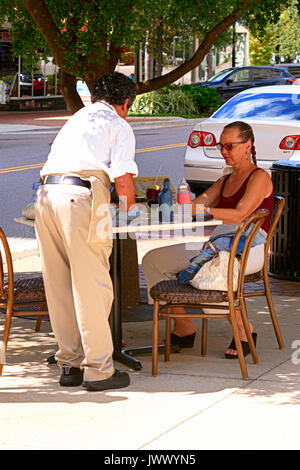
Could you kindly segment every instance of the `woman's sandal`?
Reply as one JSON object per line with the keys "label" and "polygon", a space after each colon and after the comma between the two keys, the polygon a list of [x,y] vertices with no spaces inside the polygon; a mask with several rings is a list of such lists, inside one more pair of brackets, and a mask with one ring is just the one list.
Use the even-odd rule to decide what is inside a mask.
{"label": "woman's sandal", "polygon": [[[246,357],[251,351],[249,345],[250,344],[246,341],[241,341],[242,348],[244,356]],[[226,359],[237,359],[238,357],[238,355],[227,353],[225,352],[224,354]],[[236,346],[235,341],[233,338],[230,344],[227,349],[236,350]],[[256,345],[257,337],[257,333],[253,332],[252,335],[253,340],[255,347]]]}
{"label": "woman's sandal", "polygon": [[196,334],[196,332],[192,334],[182,337],[180,337],[173,333],[171,333],[171,344],[180,346],[182,348],[193,348]]}
{"label": "woman's sandal", "polygon": [[[173,333],[171,333],[170,340],[171,345],[174,346],[178,346],[181,348],[193,348],[196,334],[196,331],[195,333],[181,337]],[[161,345],[165,345],[165,339],[164,339],[158,344]]]}

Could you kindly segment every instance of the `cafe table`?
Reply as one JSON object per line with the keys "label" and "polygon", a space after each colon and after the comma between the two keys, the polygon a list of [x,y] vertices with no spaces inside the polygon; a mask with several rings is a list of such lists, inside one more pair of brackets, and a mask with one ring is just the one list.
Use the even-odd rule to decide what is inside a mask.
{"label": "cafe table", "polygon": [[[194,221],[185,217],[175,218],[173,222],[159,222],[157,217],[149,217],[149,212],[144,212],[141,217],[137,217],[129,222],[125,220],[120,222],[117,218],[113,218],[112,235],[113,233],[113,248],[110,260],[111,268],[111,274],[114,292],[114,298],[110,316],[110,324],[114,347],[114,360],[118,361],[135,370],[140,370],[142,366],[141,362],[133,356],[151,352],[151,346],[135,348],[123,348],[122,343],[122,319],[121,296],[121,288],[122,282],[121,275],[122,271],[121,266],[121,240],[127,237],[135,238],[138,237],[145,238],[149,237],[156,241],[163,240],[165,245],[166,238],[170,240],[170,244],[174,243],[174,239],[178,242],[189,242],[193,239],[201,244],[209,239],[209,235],[205,234],[205,229],[222,224],[220,220],[210,218],[199,217]],[[29,226],[34,227],[34,220],[27,219],[24,217],[17,217],[13,221]],[[163,350],[164,346],[159,347]]]}

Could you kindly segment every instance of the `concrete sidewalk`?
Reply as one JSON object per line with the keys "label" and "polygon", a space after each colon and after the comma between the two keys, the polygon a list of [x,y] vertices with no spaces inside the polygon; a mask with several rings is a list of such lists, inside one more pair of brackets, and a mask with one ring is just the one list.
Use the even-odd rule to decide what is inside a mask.
{"label": "concrete sidewalk", "polygon": [[[238,360],[228,361],[222,355],[231,338],[231,326],[224,320],[210,320],[209,324],[207,357],[201,357],[200,352],[201,321],[195,320],[199,328],[194,348],[185,350],[173,355],[167,364],[160,355],[158,377],[151,377],[151,356],[138,356],[143,366],[142,371],[134,371],[119,363],[114,364],[117,368],[128,371],[131,379],[130,387],[121,390],[89,393],[80,387],[66,389],[58,386],[59,370],[56,365],[48,365],[46,358],[56,351],[56,344],[48,321],[43,321],[40,334],[34,332],[34,321],[20,318],[13,319],[7,354],[7,363],[0,381],[0,449],[83,449],[122,450],[275,449],[299,449],[298,425],[300,417],[300,337],[300,283],[271,279],[274,302],[285,344],[285,350],[279,350],[264,297],[248,300],[249,316],[258,334],[257,348],[260,361],[256,366],[247,355],[247,363],[250,380],[242,381]],[[141,321],[130,321],[123,323],[123,337],[129,347],[151,345],[152,320],[144,321],[141,309]],[[14,264],[16,275],[40,270],[40,261],[36,250],[15,255]],[[141,241],[138,245],[140,257],[150,248]],[[164,322],[160,321],[160,337],[164,338]],[[0,321],[3,326],[4,319],[2,314]]]}
{"label": "concrete sidewalk", "polygon": [[[33,320],[13,318],[7,353],[7,361],[0,382],[0,450],[77,449],[93,449],[110,450],[108,456],[119,450],[147,450],[192,450],[211,449],[299,449],[300,385],[300,283],[270,278],[275,307],[286,348],[279,351],[265,298],[251,298],[247,303],[250,320],[258,334],[257,348],[260,361],[256,366],[247,355],[249,380],[243,382],[238,361],[225,359],[223,353],[231,339],[231,326],[224,320],[209,320],[207,357],[200,356],[201,321],[195,320],[199,329],[194,347],[173,355],[167,364],[160,355],[158,377],[151,376],[151,356],[139,356],[143,366],[142,371],[134,371],[116,362],[116,367],[129,372],[132,384],[126,389],[103,392],[88,392],[80,387],[68,389],[58,386],[59,370],[56,365],[48,365],[46,358],[57,350],[49,321],[42,321],[41,332],[35,333]],[[41,112],[35,113],[0,113],[0,131],[7,125],[13,132],[26,130],[24,126],[34,126],[34,129],[60,127],[67,119],[66,112]],[[129,347],[151,345],[152,322],[145,313],[149,306],[139,306],[140,320],[123,322],[123,337]],[[40,260],[34,243],[32,249],[14,254],[14,268],[17,276],[40,271]],[[144,241],[138,241],[139,260],[151,246]],[[160,321],[160,337],[164,338],[164,322]],[[5,318],[1,313],[0,318],[1,332]],[[161,123],[149,123],[144,121],[144,125],[161,125]],[[141,273],[141,287],[145,286]]]}
{"label": "concrete sidewalk", "polygon": [[[67,121],[71,117],[71,113],[66,110],[50,110],[48,111],[37,111],[15,112],[0,112],[0,133],[15,132],[33,132],[52,130],[59,130]],[[128,117],[127,120],[134,129],[146,129],[159,127],[163,126],[168,127],[187,125],[187,126],[194,125],[203,119],[202,118],[194,119],[187,119],[179,117],[150,117]]]}

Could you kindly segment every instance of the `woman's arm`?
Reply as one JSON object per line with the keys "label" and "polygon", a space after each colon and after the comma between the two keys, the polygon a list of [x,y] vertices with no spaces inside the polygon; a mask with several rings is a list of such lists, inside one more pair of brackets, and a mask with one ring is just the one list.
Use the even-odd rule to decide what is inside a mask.
{"label": "woman's arm", "polygon": [[247,217],[253,213],[260,205],[264,199],[270,195],[273,189],[271,178],[269,176],[264,170],[259,171],[255,171],[253,175],[250,178],[245,193],[238,203],[235,209],[211,208],[210,212],[215,219],[221,220],[225,223],[229,223],[233,224],[242,222]]}
{"label": "woman's arm", "polygon": [[203,211],[197,206],[201,205],[204,205],[204,211],[205,213],[206,211],[206,207],[215,207],[219,201],[220,193],[223,181],[224,181],[224,177],[222,177],[218,180],[210,187],[203,193],[192,201],[192,215],[195,215],[201,211],[202,213]]}

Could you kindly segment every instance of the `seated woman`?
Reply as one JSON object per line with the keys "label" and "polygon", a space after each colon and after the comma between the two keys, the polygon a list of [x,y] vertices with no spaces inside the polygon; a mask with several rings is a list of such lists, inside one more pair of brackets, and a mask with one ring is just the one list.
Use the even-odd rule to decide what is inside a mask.
{"label": "seated woman", "polygon": [[[226,224],[237,224],[259,209],[269,209],[269,214],[262,227],[263,231],[268,232],[273,208],[273,187],[271,179],[267,172],[256,166],[256,155],[253,130],[248,124],[241,121],[236,121],[225,126],[220,137],[220,142],[217,146],[220,150],[227,165],[232,166],[232,172],[222,177],[202,194],[192,201],[192,212],[195,216],[197,204],[204,204],[204,213],[209,213],[216,219],[222,220]],[[143,268],[147,284],[148,290],[159,281],[174,278],[174,275],[188,267],[190,259],[199,253],[199,243],[196,250],[188,249],[184,243],[151,250],[145,255],[142,261]],[[193,347],[197,327],[190,318],[176,318],[171,336],[171,344],[178,344],[182,347]],[[261,244],[251,248],[246,269],[246,275],[259,271],[263,267],[264,255],[264,245]],[[250,350],[240,314],[237,310],[237,318],[239,334],[245,356]],[[237,353],[233,340],[225,353],[226,358],[237,358]],[[182,312],[183,307],[173,307],[172,312],[177,313]],[[253,327],[250,323],[250,328],[255,343],[256,335],[253,331]],[[149,295],[149,304],[153,302]]]}

